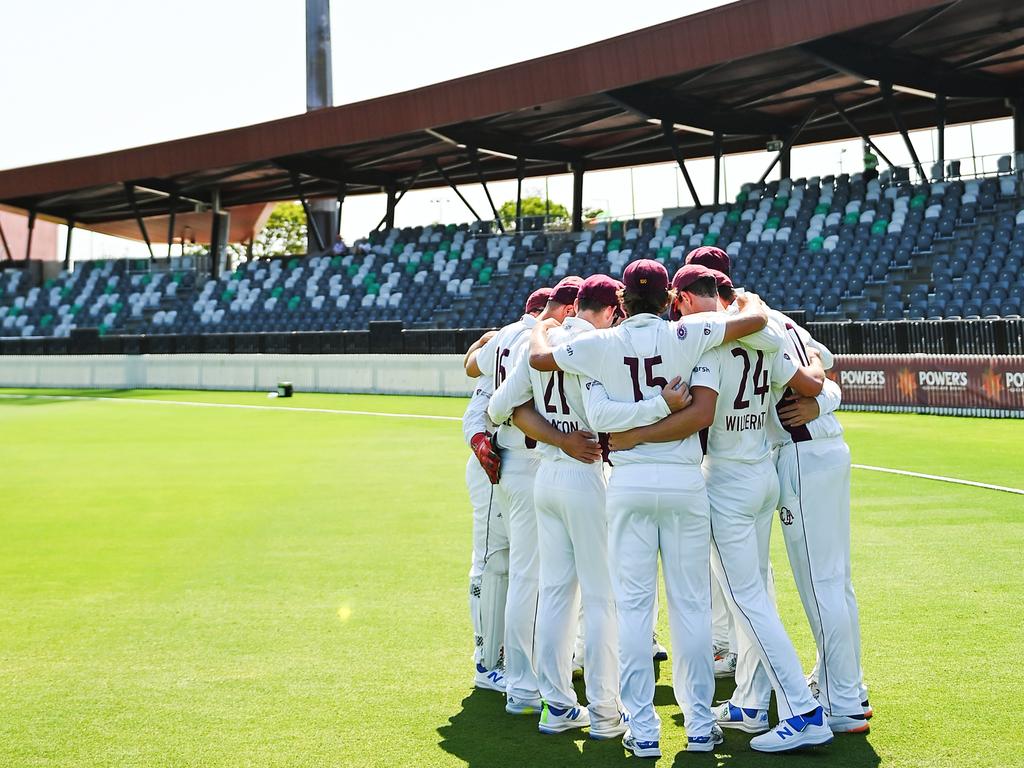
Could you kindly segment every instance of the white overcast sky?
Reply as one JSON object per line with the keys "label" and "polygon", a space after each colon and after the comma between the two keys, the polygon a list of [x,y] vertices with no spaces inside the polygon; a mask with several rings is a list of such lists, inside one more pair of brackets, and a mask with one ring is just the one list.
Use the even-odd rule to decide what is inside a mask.
{"label": "white overcast sky", "polygon": [[[0,124],[0,169],[109,151],[255,123],[302,112],[305,108],[305,0],[0,0],[0,71],[5,73]],[[622,0],[551,0],[539,6],[465,0],[349,2],[334,0],[332,7],[333,81],[335,105],[405,90],[582,45],[724,4],[710,0],[638,0],[624,5]],[[690,202],[679,173],[671,164],[637,169],[586,174],[584,202],[618,216],[659,213],[662,207]],[[471,218],[450,189],[410,192],[397,208],[398,226]],[[858,142],[795,150],[793,161],[794,176],[858,169]],[[1007,120],[974,128],[974,152],[967,128],[947,131],[947,157],[1004,152],[1011,143]],[[372,228],[383,214],[383,200],[376,195],[346,200],[342,230],[350,240]],[[727,159],[725,176],[730,197],[743,181],[757,178],[770,158],[763,153]],[[112,238],[76,238],[76,256],[120,255],[138,248]],[[552,200],[571,203],[571,180],[553,176],[547,183]],[[696,161],[692,172],[699,190],[710,196],[711,162]],[[898,136],[881,139],[883,148],[898,163],[909,157]],[[914,140],[924,159],[932,158],[933,137],[922,131]],[[479,213],[488,208],[481,189],[470,185],[464,190]],[[514,183],[492,185],[496,203],[514,196]],[[543,192],[545,179],[527,181],[528,192]]]}

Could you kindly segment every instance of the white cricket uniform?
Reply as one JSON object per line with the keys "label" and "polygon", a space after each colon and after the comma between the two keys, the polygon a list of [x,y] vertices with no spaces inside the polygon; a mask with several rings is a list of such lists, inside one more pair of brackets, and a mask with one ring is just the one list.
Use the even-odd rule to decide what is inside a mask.
{"label": "white cricket uniform", "polygon": [[[540,559],[540,594],[537,621],[537,648],[536,665],[541,696],[548,704],[562,709],[580,705],[572,683],[572,658],[580,595],[582,600],[584,678],[591,722],[616,724],[620,717],[617,632],[615,605],[608,565],[605,499],[606,482],[602,462],[583,464],[552,445],[540,444],[542,459],[536,475],[535,501]],[[532,400],[533,406],[562,433],[591,429],[584,410],[583,383],[578,376],[561,371],[540,373],[529,366],[529,348],[523,347],[508,378],[490,403],[489,412],[494,419],[507,419],[516,406]],[[548,331],[549,342],[555,347],[595,328],[582,318],[569,317],[558,327]]]}
{"label": "white cricket uniform", "polygon": [[[818,399],[822,414],[802,427],[785,428],[775,412],[786,390],[773,385],[771,410],[767,427],[769,439],[773,446],[780,485],[779,515],[793,574],[817,647],[820,703],[830,715],[862,714],[861,703],[866,697],[860,658],[859,614],[852,584],[850,556],[850,455],[840,423],[828,407],[836,408],[836,387],[826,381],[827,391]],[[806,348],[812,344],[822,353],[824,367],[831,368],[832,355],[803,329],[780,313],[773,313],[787,329],[787,351],[803,365],[807,362]]]}
{"label": "white cricket uniform", "polygon": [[[788,383],[799,367],[789,354],[750,349],[735,342],[708,351],[695,367],[690,387],[705,387],[718,392],[715,419],[706,436],[706,457],[703,465],[711,510],[712,567],[738,624],[737,688],[731,700],[735,706],[767,710],[772,688],[776,690],[779,719],[809,712],[817,707],[804,678],[799,659],[781,621],[768,589],[770,530],[780,490],[765,431],[772,382]],[[780,342],[784,329],[771,322]]]}
{"label": "white cricket uniform", "polygon": [[[715,686],[711,653],[709,559],[710,536],[707,494],[699,465],[703,454],[696,434],[684,440],[637,445],[634,449],[614,453],[607,497],[609,528],[609,558],[618,616],[622,705],[630,712],[630,730],[639,741],[659,740],[661,723],[653,705],[655,682],[651,648],[660,551],[664,573],[673,646],[673,684],[689,737],[709,735],[714,720],[710,708]],[[701,354],[723,342],[727,319],[722,313],[708,313],[669,323],[649,313],[630,317],[616,328],[594,331],[554,348],[554,356],[561,370],[597,380],[603,387],[592,387],[586,403],[588,422],[598,432],[615,432],[651,423],[668,414],[660,389],[676,374],[687,378]],[[627,419],[609,409],[609,400],[636,404]]]}
{"label": "white cricket uniform", "polygon": [[[470,574],[470,610],[474,628],[475,640],[474,660],[489,669],[497,664],[497,659],[484,658],[485,635],[493,630],[490,618],[483,615],[484,608],[481,604],[481,593],[484,571],[487,566],[497,570],[497,576],[507,578],[508,560],[508,535],[506,521],[492,485],[475,455],[471,453],[466,464],[466,482],[473,511],[472,536],[473,547]],[[473,436],[481,432],[492,434],[497,427],[487,416],[487,406],[493,390],[493,382],[489,376],[480,376],[462,420],[464,438],[468,446]],[[504,634],[504,619],[494,623],[498,632]],[[505,595],[500,595],[495,598],[504,606]],[[503,645],[503,637],[494,641],[493,646]]]}
{"label": "white cricket uniform", "polygon": [[[508,420],[498,425],[496,439],[501,455],[501,476],[495,492],[506,517],[509,540],[509,576],[505,618],[505,673],[508,696],[519,701],[535,701],[540,697],[534,664],[535,656],[535,628],[538,593],[539,563],[536,518],[534,507],[534,481],[539,459],[536,443]],[[482,374],[493,377],[496,395],[511,371],[511,366],[521,348],[528,347],[531,331],[537,320],[533,316],[526,314],[518,321],[504,327],[478,351],[477,362]]]}

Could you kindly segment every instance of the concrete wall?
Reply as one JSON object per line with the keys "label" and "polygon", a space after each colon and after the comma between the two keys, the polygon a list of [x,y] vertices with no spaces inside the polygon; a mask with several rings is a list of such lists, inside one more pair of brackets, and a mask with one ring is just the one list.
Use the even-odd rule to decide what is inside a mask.
{"label": "concrete wall", "polygon": [[250,354],[216,355],[190,355],[0,356],[0,387],[210,389],[270,391],[282,380],[292,381],[297,391],[464,396],[470,393],[473,382],[465,376],[459,355],[290,355]]}

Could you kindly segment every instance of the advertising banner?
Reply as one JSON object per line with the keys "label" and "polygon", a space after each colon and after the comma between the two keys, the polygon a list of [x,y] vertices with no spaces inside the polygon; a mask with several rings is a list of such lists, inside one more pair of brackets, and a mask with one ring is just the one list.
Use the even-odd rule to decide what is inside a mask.
{"label": "advertising banner", "polygon": [[834,367],[827,374],[842,387],[844,408],[854,410],[893,410],[930,413],[959,413],[964,415],[1024,417],[1024,356],[867,355],[837,355]]}

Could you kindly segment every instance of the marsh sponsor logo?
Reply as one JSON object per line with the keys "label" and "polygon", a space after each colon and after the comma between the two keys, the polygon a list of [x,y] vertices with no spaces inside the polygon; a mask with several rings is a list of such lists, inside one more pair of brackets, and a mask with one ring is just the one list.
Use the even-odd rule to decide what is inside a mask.
{"label": "marsh sponsor logo", "polygon": [[886,375],[884,370],[843,370],[840,374],[840,384],[842,387],[865,388],[883,388],[886,383]]}
{"label": "marsh sponsor logo", "polygon": [[923,370],[918,372],[917,377],[919,386],[923,389],[939,390],[964,389],[968,386],[968,373],[964,371],[945,371]]}
{"label": "marsh sponsor logo", "polygon": [[1012,391],[1024,391],[1024,371],[1007,371],[1004,375],[1004,380],[1006,389]]}

